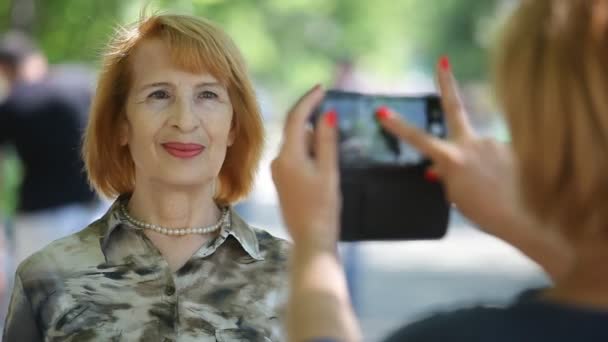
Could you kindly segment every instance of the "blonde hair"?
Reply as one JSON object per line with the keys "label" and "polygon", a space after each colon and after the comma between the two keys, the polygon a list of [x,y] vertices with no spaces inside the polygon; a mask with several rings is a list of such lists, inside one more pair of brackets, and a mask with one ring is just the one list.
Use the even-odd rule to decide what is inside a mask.
{"label": "blonde hair", "polygon": [[495,62],[496,89],[512,133],[513,145],[519,164],[520,183],[524,204],[544,222],[557,225],[572,238],[608,233],[608,2],[599,0],[523,0],[506,25]]}
{"label": "blonde hair", "polygon": [[192,73],[209,72],[227,87],[234,112],[232,125],[236,140],[228,149],[225,160],[220,171],[215,200],[221,204],[231,204],[247,194],[251,189],[263,147],[264,134],[262,121],[253,88],[240,52],[231,39],[220,29],[212,23],[204,19],[186,15],[175,15],[161,14],[147,17],[128,27],[118,29],[110,41],[104,59],[84,138],[82,153],[90,183],[101,195],[112,197],[133,192],[135,172],[134,166],[128,147],[120,145],[119,126],[125,115],[125,105],[132,81],[132,71],[130,57],[143,40],[153,38],[161,39],[170,51],[172,61],[176,66]]}

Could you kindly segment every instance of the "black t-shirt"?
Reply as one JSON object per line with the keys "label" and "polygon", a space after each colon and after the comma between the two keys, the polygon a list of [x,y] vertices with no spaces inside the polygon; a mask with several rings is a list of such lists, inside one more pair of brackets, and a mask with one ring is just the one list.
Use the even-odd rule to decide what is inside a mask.
{"label": "black t-shirt", "polygon": [[502,342],[538,342],[547,341],[554,342],[579,341],[583,342],[608,341],[608,311],[603,311],[565,305],[538,298],[536,291],[527,291],[514,304],[505,308],[496,308],[480,307],[455,311],[450,313],[435,315],[429,318],[404,327],[384,341],[391,342],[402,341],[425,342],[479,342],[483,341]]}
{"label": "black t-shirt", "polygon": [[19,212],[31,212],[74,203],[90,203],[95,197],[87,182],[80,154],[81,138],[89,107],[91,95],[89,90],[55,78],[32,84],[17,84],[11,94],[0,106],[0,144],[8,143],[13,144],[24,166],[24,176],[19,195]]}

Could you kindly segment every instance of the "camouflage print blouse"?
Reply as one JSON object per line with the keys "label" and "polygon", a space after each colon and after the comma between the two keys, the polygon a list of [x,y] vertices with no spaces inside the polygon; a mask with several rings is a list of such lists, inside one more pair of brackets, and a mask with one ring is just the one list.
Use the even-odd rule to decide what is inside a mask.
{"label": "camouflage print blouse", "polygon": [[222,227],[218,238],[198,250],[183,267],[173,273],[158,251],[141,231],[130,228],[125,218],[121,216],[117,200],[105,216],[80,232],[54,242],[22,263],[18,269],[2,341],[283,341],[279,317],[286,295],[287,278],[286,267],[289,244],[263,231],[250,227],[231,209],[230,224]]}

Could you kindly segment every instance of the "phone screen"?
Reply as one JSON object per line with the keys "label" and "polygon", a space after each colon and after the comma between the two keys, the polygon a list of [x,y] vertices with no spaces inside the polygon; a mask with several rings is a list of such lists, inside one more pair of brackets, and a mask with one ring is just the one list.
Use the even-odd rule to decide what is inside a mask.
{"label": "phone screen", "polygon": [[[387,106],[393,111],[399,114],[409,123],[424,131],[430,131],[434,124],[428,117],[429,101],[427,97],[399,97],[377,96],[338,92],[328,92],[319,109],[321,113],[334,109],[338,115],[340,162],[342,168],[395,167],[405,167],[421,164],[426,159],[415,148],[385,131],[380,125],[375,114],[377,108],[381,106]],[[437,135],[444,133],[435,128]]]}
{"label": "phone screen", "polygon": [[313,126],[320,114],[334,109],[338,115],[339,148],[340,162],[340,188],[342,196],[341,227],[340,238],[344,241],[413,240],[426,239],[436,239],[445,235],[449,218],[450,203],[446,199],[442,184],[425,180],[424,173],[430,163],[425,156],[407,143],[396,138],[382,129],[375,114],[378,107],[386,106],[403,117],[408,123],[431,134],[442,138],[447,133],[438,95],[432,95],[391,97],[330,90],[326,92],[325,98],[316,109],[311,118]]}

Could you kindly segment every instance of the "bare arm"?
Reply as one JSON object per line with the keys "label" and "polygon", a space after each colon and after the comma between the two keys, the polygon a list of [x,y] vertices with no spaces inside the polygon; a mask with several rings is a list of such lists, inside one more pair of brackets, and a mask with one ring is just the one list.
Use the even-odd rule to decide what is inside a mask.
{"label": "bare arm", "polygon": [[289,340],[294,342],[309,341],[318,337],[333,338],[339,341],[360,341],[357,322],[351,305],[343,269],[335,253],[328,251],[322,251],[312,247],[300,246],[295,248],[292,257],[291,291],[289,301],[290,305],[288,309],[288,323]]}
{"label": "bare arm", "polygon": [[287,313],[287,324],[289,341],[298,342],[312,341],[316,338],[330,338],[340,341],[360,341],[359,329],[351,306],[343,270],[336,253],[339,224],[340,195],[336,150],[335,115],[325,115],[319,125],[315,133],[314,154],[315,158],[311,157],[307,143],[306,124],[314,106],[322,99],[323,92],[319,87],[315,87],[304,96],[289,113],[285,126],[284,142],[279,154],[272,164],[272,172],[279,196],[283,217],[294,242],[294,247],[291,259],[290,290]]}

